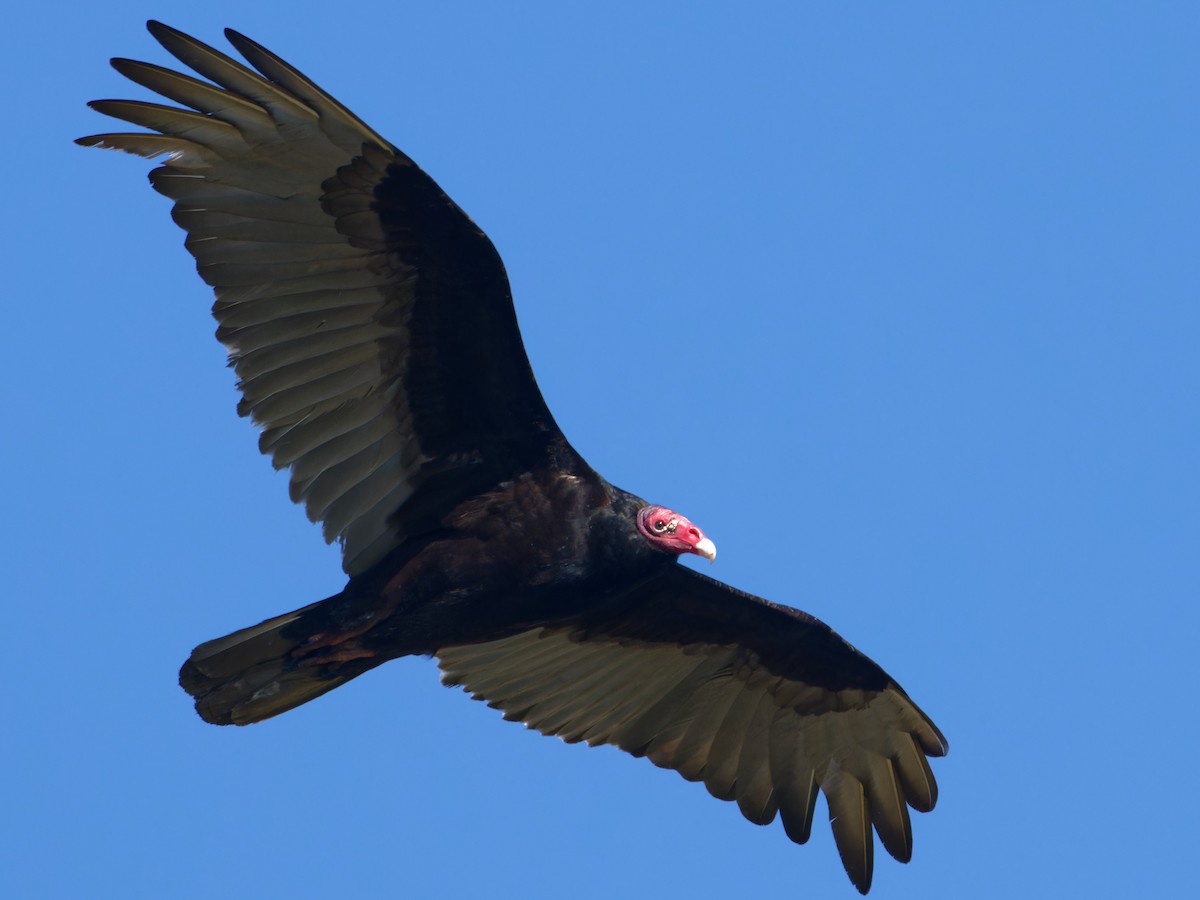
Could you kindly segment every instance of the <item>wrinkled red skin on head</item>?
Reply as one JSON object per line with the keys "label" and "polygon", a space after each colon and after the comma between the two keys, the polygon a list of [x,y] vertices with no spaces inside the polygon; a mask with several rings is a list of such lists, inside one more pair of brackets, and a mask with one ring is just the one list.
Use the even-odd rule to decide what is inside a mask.
{"label": "wrinkled red skin on head", "polygon": [[638,513],[637,522],[639,530],[656,549],[674,555],[680,555],[684,553],[696,553],[696,545],[706,537],[701,530],[685,517],[667,508],[653,505],[642,508]]}

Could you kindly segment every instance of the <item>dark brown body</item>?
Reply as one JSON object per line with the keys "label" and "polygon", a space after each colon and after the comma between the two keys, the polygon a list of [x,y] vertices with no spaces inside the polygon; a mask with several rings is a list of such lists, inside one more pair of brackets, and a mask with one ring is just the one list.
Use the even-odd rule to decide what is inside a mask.
{"label": "dark brown body", "polygon": [[201,716],[213,724],[245,724],[284,712],[388,660],[409,655],[433,655],[442,647],[491,640],[535,627],[569,622],[623,597],[634,584],[676,565],[676,559],[651,548],[634,527],[636,513],[646,502],[611,485],[591,472],[579,473],[559,469],[534,472],[457,505],[434,532],[413,537],[369,571],[351,580],[341,594],[197,648],[181,671],[181,684],[194,696]]}
{"label": "dark brown body", "polygon": [[216,724],[250,724],[292,709],[391,658],[413,654],[436,655],[445,684],[461,686],[515,720],[569,742],[607,743],[699,782],[760,825],[779,817],[794,842],[808,840],[818,795],[825,794],[838,849],[854,885],[865,893],[872,879],[874,831],[895,859],[909,860],[912,838],[908,809],[931,810],[938,794],[928,760],[948,749],[942,734],[885,671],[808,613],[762,600],[675,564],[679,552],[715,557],[715,546],[686,518],[612,487],[571,448],[544,403],[522,345],[504,266],[489,239],[412,160],[283,60],[236,32],[226,33],[253,69],[178,31],[150,22],[155,38],[200,78],[132,60],[113,60],[118,72],[181,106],[121,100],[95,101],[97,111],[151,130],[84,137],[78,142],[160,159],[150,182],[169,199],[201,276],[217,294],[213,312],[243,396],[238,409],[260,427],[259,449],[290,474],[290,495],[340,545],[348,584],[340,594],[197,647],[179,673],[202,718]]}

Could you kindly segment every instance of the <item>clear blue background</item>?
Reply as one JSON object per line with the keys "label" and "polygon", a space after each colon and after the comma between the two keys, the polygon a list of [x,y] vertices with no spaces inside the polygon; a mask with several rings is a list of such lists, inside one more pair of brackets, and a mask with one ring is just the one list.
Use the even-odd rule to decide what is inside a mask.
{"label": "clear blue background", "polygon": [[440,685],[430,660],[394,662],[307,707],[251,729],[203,725],[174,679],[193,644],[340,590],[340,563],[255,449],[207,311],[210,300],[139,160],[70,145],[109,124],[83,106],[89,98],[147,96],[106,67],[109,55],[168,61],[140,24],[153,15],[215,43],[230,24],[289,58],[422,164],[494,239],[507,264],[528,349],[544,393],[571,441],[613,482],[686,512],[719,544],[718,578],[820,615],[895,675],[950,737],[938,810],[914,817],[915,860],[903,868],[877,849],[877,897],[1180,896],[1194,889],[1198,734],[1194,668],[1200,576],[1198,197],[1200,14],[1192,3],[835,4],[419,4],[210,2],[180,14],[165,4],[25,5],[6,14],[4,187],[4,650],[0,885],[10,897],[852,897],[823,816],[808,847],[791,846],[778,825],[756,829],[699,787],[611,749],[582,749],[534,735]]}

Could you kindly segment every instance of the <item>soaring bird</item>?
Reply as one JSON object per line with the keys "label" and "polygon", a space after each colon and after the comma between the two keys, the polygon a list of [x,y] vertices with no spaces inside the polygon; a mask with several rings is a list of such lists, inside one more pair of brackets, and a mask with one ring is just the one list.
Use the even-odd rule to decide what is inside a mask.
{"label": "soaring bird", "polygon": [[488,238],[416,163],[285,61],[236,31],[225,35],[250,66],[153,20],[148,29],[195,76],[124,58],[111,61],[120,74],[183,107],[128,100],[94,100],[92,109],[151,131],[97,134],[77,142],[162,159],[149,181],[169,199],[201,277],[215,289],[216,336],[228,350],[242,396],[238,411],[260,426],[259,449],[290,474],[290,494],[341,548],[347,586],[338,594],[198,646],[181,668],[180,682],[207,723],[247,725],[295,708],[393,658],[418,654],[436,657],[445,685],[457,685],[526,726],[572,743],[611,744],[695,781],[760,825],[779,817],[793,842],[809,839],[818,793],[824,793],[836,843],[849,878],[864,895],[872,884],[874,829],[889,854],[905,863],[913,850],[909,811],[931,811],[938,793],[928,760],[948,751],[943,734],[884,670],[811,615],[749,595],[676,564],[684,553],[715,559],[715,544],[686,516],[615,487],[594,471],[565,439],[540,395],[522,344],[503,263]]}

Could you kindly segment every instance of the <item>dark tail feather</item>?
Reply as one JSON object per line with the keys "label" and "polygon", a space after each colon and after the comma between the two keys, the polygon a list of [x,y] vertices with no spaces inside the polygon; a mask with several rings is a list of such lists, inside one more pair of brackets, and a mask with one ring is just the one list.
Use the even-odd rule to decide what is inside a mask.
{"label": "dark tail feather", "polygon": [[320,628],[306,627],[302,619],[314,612],[313,620],[325,619],[317,609],[330,601],[320,601],[300,609],[199,645],[180,669],[180,685],[195,698],[195,707],[200,716],[209,723],[246,725],[272,717],[305,703],[343,684],[381,662],[372,659],[356,660],[336,667],[325,665],[298,667],[294,651]]}

